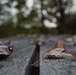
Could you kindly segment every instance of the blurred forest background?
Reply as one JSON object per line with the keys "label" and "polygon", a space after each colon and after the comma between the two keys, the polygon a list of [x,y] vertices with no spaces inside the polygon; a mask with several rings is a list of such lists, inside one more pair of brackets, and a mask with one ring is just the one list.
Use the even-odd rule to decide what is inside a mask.
{"label": "blurred forest background", "polygon": [[0,37],[4,37],[13,36],[19,34],[76,34],[76,0],[0,0]]}

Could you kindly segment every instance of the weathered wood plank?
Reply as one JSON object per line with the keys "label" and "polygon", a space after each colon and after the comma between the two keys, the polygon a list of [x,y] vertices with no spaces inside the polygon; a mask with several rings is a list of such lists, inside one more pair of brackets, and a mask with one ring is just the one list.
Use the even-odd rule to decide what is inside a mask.
{"label": "weathered wood plank", "polygon": [[14,45],[14,50],[10,57],[8,57],[8,58],[4,60],[0,60],[0,75],[25,75],[28,68],[28,65],[31,59],[31,57],[32,57],[35,50],[35,46],[33,45],[31,45],[29,44],[29,40],[23,39],[16,40],[18,39],[14,40],[12,40],[12,44]]}
{"label": "weathered wood plank", "polygon": [[[76,75],[76,58],[72,58],[66,57],[62,59],[45,59],[46,54],[48,50],[48,48],[54,44],[54,42],[50,42],[52,43],[48,43],[46,44],[41,46],[40,53],[40,75]],[[67,47],[66,45],[67,50],[69,48],[70,50],[70,47],[72,48],[76,48],[76,47],[73,47],[72,45],[72,47],[70,46]]]}

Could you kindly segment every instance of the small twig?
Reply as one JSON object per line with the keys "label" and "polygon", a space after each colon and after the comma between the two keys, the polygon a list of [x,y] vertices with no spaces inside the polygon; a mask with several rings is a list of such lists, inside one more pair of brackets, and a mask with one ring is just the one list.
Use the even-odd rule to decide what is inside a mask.
{"label": "small twig", "polygon": [[40,62],[40,60],[37,60],[37,61],[30,65],[32,65],[32,66]]}

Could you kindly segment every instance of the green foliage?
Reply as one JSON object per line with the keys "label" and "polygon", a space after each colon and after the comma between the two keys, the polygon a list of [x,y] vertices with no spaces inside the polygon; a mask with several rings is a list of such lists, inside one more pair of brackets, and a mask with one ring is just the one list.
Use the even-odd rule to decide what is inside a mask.
{"label": "green foliage", "polygon": [[[21,33],[28,34],[43,34],[41,33],[47,34],[51,33],[52,34],[57,34],[58,32],[58,28],[47,28],[45,27],[43,22],[45,21],[43,20],[48,20],[52,22],[53,22],[53,18],[56,18],[57,19],[57,23],[58,27],[60,24],[60,29],[64,31],[64,33],[69,34],[67,33],[74,34],[72,33],[76,34],[76,15],[74,15],[67,13],[70,15],[66,15],[65,12],[66,7],[68,4],[70,0],[66,0],[64,3],[64,0],[39,0],[38,4],[41,5],[41,8],[36,8],[37,3],[34,2],[34,4],[31,8],[31,9],[28,8],[26,4],[26,1],[28,0],[9,0],[9,2],[3,5],[1,5],[0,10],[1,10],[0,15],[2,15],[3,13],[3,18],[5,13],[5,17],[7,16],[8,18],[7,17],[7,22],[5,21],[2,22],[5,22],[1,25],[0,26],[0,37],[5,37],[12,36],[18,34],[23,34]],[[14,7],[19,11],[15,17],[16,17],[17,21],[17,23],[15,27],[14,26],[13,19],[10,18],[15,16],[11,15],[13,16],[10,16],[10,11],[8,14],[7,10],[5,10],[4,6],[7,6],[8,9],[8,7],[11,8],[11,6],[14,1],[17,1],[18,4]],[[26,30],[25,25],[28,25],[32,28],[27,29]],[[58,11],[61,15],[61,17],[59,17],[58,18],[57,13]],[[26,11],[30,11],[28,12],[30,14],[26,16],[24,16],[24,14],[26,15],[27,13]],[[42,13],[44,10],[44,16]],[[39,16],[42,15],[42,18]],[[1,22],[1,17],[0,20]],[[70,7],[69,5],[68,7]],[[5,20],[5,18],[3,19]]]}
{"label": "green foliage", "polygon": [[64,28],[65,33],[70,34],[76,34],[76,15],[70,14],[71,15],[66,15]]}
{"label": "green foliage", "polygon": [[17,8],[20,10],[25,4],[26,0],[16,0],[18,3],[16,7]]}
{"label": "green foliage", "polygon": [[9,20],[9,21],[5,23],[0,26],[0,37],[6,37],[14,35],[15,28],[14,30],[13,24],[11,20]]}
{"label": "green foliage", "polygon": [[[40,29],[42,28],[38,28],[37,26],[37,28],[25,29],[25,34],[44,34],[44,32]],[[55,28],[49,29],[51,28],[46,28],[46,30],[47,30],[45,34],[57,34],[57,29]]]}
{"label": "green foliage", "polygon": [[49,7],[51,8],[56,7],[57,4],[55,0],[47,0],[49,1],[48,6]]}

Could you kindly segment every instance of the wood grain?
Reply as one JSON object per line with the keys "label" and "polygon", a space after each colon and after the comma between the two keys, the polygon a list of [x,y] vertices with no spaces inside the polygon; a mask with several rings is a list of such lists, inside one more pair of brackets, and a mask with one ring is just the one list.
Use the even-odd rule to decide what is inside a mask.
{"label": "wood grain", "polygon": [[[8,58],[4,60],[0,60],[0,75],[26,75],[27,73],[28,68],[29,70],[28,66],[29,68],[29,63],[33,55],[35,47],[34,45],[30,45],[29,42],[30,41],[24,38],[21,39],[11,39],[12,42],[10,43],[14,46],[14,50],[10,57],[8,57]],[[2,41],[7,41],[8,39],[4,40]]]}
{"label": "wood grain", "polygon": [[[48,43],[44,45],[41,46],[40,53],[40,75],[76,75],[76,58],[72,57],[66,57],[62,59],[45,59],[45,57],[49,47],[50,47],[56,42],[52,42]],[[66,48],[68,49],[67,45]],[[70,45],[69,47],[71,47]],[[75,46],[74,48],[76,48]],[[72,47],[73,47],[73,46],[72,45]]]}

